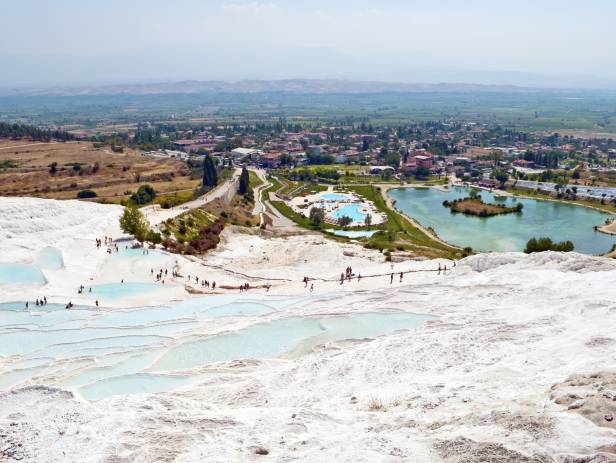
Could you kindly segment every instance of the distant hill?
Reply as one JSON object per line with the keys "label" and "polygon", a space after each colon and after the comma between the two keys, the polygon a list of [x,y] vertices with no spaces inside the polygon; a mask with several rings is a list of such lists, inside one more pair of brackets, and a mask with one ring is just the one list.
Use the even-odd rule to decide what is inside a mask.
{"label": "distant hill", "polygon": [[128,94],[133,95],[145,95],[187,93],[262,93],[266,92],[327,94],[328,93],[360,93],[413,92],[518,92],[539,91],[539,89],[509,85],[491,85],[460,83],[445,83],[431,84],[365,81],[305,79],[289,79],[285,80],[245,80],[233,82],[223,81],[186,81],[162,83],[63,87],[10,89],[0,90],[0,95],[9,96],[72,96]]}

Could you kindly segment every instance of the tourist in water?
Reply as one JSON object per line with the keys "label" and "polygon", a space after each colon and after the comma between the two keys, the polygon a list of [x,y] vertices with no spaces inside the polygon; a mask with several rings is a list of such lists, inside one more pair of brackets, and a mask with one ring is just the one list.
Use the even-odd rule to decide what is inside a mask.
{"label": "tourist in water", "polygon": [[45,296],[43,299],[44,299],[44,304],[47,304],[47,300]]}
{"label": "tourist in water", "polygon": [[311,284],[310,288],[310,292],[313,292],[314,288],[314,284]]}
{"label": "tourist in water", "polygon": [[99,301],[97,300],[95,301],[96,307],[99,307]]}
{"label": "tourist in water", "polygon": [[390,278],[390,284],[393,284],[393,281],[394,275],[395,274],[391,273]]}
{"label": "tourist in water", "polygon": [[214,281],[212,284],[212,290],[215,290],[216,286],[216,282]]}
{"label": "tourist in water", "polygon": [[400,280],[400,284],[403,280],[403,272],[400,272],[400,276],[399,274]]}
{"label": "tourist in water", "polygon": [[438,275],[440,275],[441,271],[441,266],[439,262],[438,267]]}

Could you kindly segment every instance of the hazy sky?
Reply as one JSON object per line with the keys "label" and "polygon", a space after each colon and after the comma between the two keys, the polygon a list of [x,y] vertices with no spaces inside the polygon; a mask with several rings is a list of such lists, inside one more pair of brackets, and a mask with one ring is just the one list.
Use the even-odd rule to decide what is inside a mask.
{"label": "hazy sky", "polygon": [[232,0],[0,0],[0,56],[1,62],[0,85],[33,85],[209,79],[346,78],[414,82],[455,81],[533,83],[616,82],[616,35],[614,28],[616,1],[610,0],[340,0],[272,0],[254,1]]}

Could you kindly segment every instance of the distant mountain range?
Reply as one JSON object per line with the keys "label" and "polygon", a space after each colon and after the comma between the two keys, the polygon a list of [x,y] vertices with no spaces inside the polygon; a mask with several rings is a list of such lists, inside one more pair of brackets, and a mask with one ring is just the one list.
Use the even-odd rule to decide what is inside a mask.
{"label": "distant mountain range", "polygon": [[79,96],[102,95],[145,95],[191,93],[259,93],[270,92],[319,94],[338,93],[352,94],[357,93],[414,92],[517,92],[540,91],[542,89],[509,85],[492,85],[461,83],[442,83],[434,84],[364,81],[325,79],[288,79],[284,80],[243,80],[234,82],[228,81],[187,81],[160,83],[136,84],[126,84],[87,86],[64,86],[45,88],[0,89],[0,96]]}

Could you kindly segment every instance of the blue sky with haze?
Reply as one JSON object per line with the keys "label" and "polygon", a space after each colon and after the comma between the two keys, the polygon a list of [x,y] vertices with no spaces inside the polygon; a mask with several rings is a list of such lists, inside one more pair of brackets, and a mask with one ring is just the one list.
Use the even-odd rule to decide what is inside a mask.
{"label": "blue sky with haze", "polygon": [[215,79],[342,78],[414,82],[468,82],[549,85],[607,85],[616,82],[616,40],[613,23],[616,16],[616,0],[523,0],[511,1],[465,0],[297,1],[189,0],[104,0],[0,1],[0,57],[3,63],[0,85],[9,86],[161,81],[190,79],[205,80]]}

